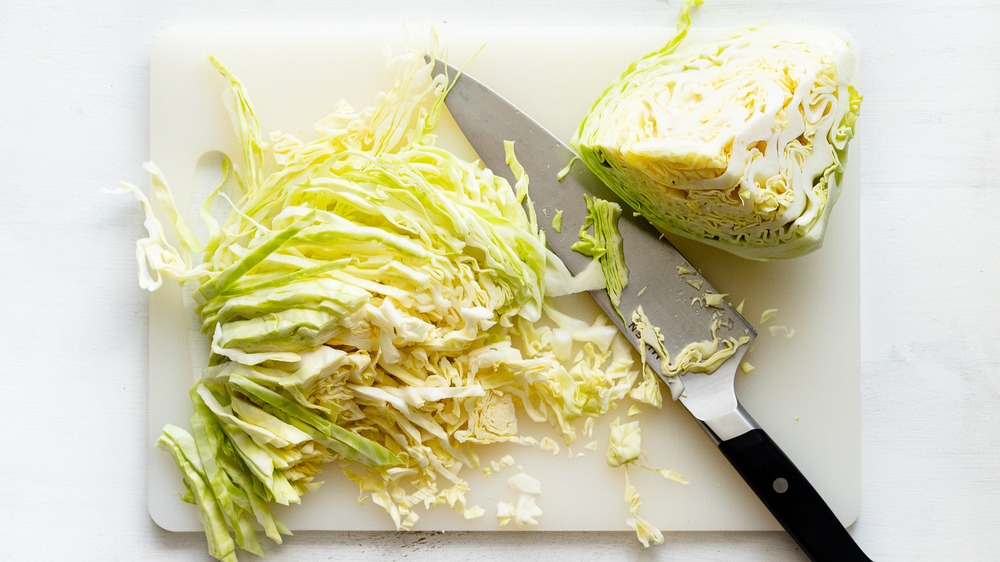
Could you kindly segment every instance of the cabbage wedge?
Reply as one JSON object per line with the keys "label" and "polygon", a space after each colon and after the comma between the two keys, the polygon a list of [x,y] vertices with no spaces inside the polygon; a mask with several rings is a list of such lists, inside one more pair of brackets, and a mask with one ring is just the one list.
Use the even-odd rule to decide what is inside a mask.
{"label": "cabbage wedge", "polygon": [[730,30],[700,38],[690,35],[692,9],[702,1],[687,0],[680,11],[675,38],[662,48],[635,61],[602,93],[578,128],[572,142],[582,161],[623,199],[663,231],[709,244],[745,258],[759,260],[799,257],[820,248],[831,212],[840,194],[849,141],[854,135],[861,97],[852,84],[856,63],[851,44],[838,33],[805,25],[767,24]]}

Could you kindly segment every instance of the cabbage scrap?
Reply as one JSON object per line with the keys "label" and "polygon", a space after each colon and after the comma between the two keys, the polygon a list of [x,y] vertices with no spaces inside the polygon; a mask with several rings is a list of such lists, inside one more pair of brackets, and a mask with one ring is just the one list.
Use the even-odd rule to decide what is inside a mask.
{"label": "cabbage scrap", "polygon": [[606,457],[607,464],[612,467],[618,467],[636,460],[640,457],[641,435],[639,423],[634,421],[622,424],[618,418],[611,423],[609,445]]}
{"label": "cabbage scrap", "polygon": [[[622,291],[628,283],[629,271],[625,261],[622,246],[622,238],[618,229],[618,222],[622,209],[618,204],[584,194],[587,210],[587,214],[579,234],[580,240],[572,245],[571,249],[593,258],[599,263],[605,279],[607,293],[615,310],[624,322],[624,317],[619,309]],[[588,231],[593,228],[593,235]]]}
{"label": "cabbage scrap", "polygon": [[862,98],[851,83],[856,60],[850,43],[834,32],[802,25],[768,24],[734,29],[708,41],[690,38],[691,10],[703,1],[686,0],[678,17],[676,37],[661,49],[631,63],[601,95],[582,122],[571,141],[582,161],[624,200],[662,230],[717,247],[742,257],[760,260],[798,257],[820,248],[832,208],[841,191],[848,142],[854,135]]}
{"label": "cabbage scrap", "polygon": [[643,453],[641,447],[641,429],[637,420],[621,424],[620,419],[615,419],[610,426],[610,435],[606,461],[610,467],[622,467],[625,474],[625,499],[629,507],[630,516],[625,523],[636,531],[638,540],[647,548],[650,543],[659,544],[664,540],[661,531],[639,515],[641,504],[639,492],[631,483],[628,472],[628,466],[637,465],[641,468],[659,473],[665,478],[684,485],[689,483],[674,470],[649,467],[641,463]]}
{"label": "cabbage scrap", "polygon": [[777,337],[775,336],[781,335],[787,339],[791,339],[795,335],[795,330],[786,326],[778,325],[774,326],[769,326],[768,329],[772,337]]}
{"label": "cabbage scrap", "polygon": [[483,473],[485,477],[489,477],[506,467],[512,466],[516,463],[512,456],[508,455],[505,455],[498,460],[490,462],[487,466],[482,468]]}
{"label": "cabbage scrap", "polygon": [[[718,336],[718,330],[722,325],[718,316],[713,317],[709,330],[711,338],[687,344],[672,360],[663,343],[664,338],[659,327],[652,323],[640,305],[633,312],[630,318],[633,327],[643,345],[652,349],[660,359],[660,371],[674,400],[679,399],[685,389],[681,375],[691,372],[712,373],[735,353],[739,346],[749,343],[749,336],[722,338]],[[644,352],[641,356],[644,372],[651,372],[646,362],[646,357]]]}
{"label": "cabbage scrap", "polygon": [[662,532],[655,526],[639,515],[641,504],[640,495],[629,480],[627,470],[625,476],[626,483],[625,490],[625,499],[628,505],[630,513],[630,517],[626,520],[626,524],[636,532],[638,540],[642,543],[644,547],[648,547],[650,543],[657,544],[661,544],[663,540]]}
{"label": "cabbage scrap", "polygon": [[[468,519],[484,516],[482,507],[467,504],[464,469],[479,466],[478,448],[504,441],[559,451],[557,444],[519,433],[518,416],[552,425],[567,444],[592,431],[593,420],[626,398],[657,403],[634,359],[634,350],[605,316],[587,322],[571,315],[552,297],[604,286],[599,266],[574,279],[546,245],[528,200],[528,177],[517,163],[512,143],[504,146],[517,181],[515,187],[477,162],[467,162],[436,146],[434,132],[448,83],[416,52],[395,58],[399,73],[395,86],[361,112],[344,105],[317,123],[314,141],[276,132],[265,142],[248,92],[234,74],[215,57],[209,58],[225,84],[224,97],[239,143],[238,165],[223,161],[224,182],[200,208],[209,238],[200,242],[179,214],[164,174],[149,162],[152,192],[178,235],[176,245],[169,242],[148,198],[135,186],[124,184],[145,209],[148,236],[137,243],[141,286],[154,291],[165,276],[185,285],[212,346],[207,367],[189,394],[195,411],[188,430],[168,425],[157,444],[173,455],[188,491],[183,499],[198,505],[212,556],[232,562],[238,549],[261,554],[256,528],[277,543],[289,530],[269,512],[272,504],[292,505],[318,486],[323,467],[334,462],[359,488],[359,499],[380,505],[399,530],[412,529],[422,509],[446,505]],[[209,211],[218,196],[233,207],[224,222],[217,222]],[[510,516],[526,525],[537,518],[538,512],[527,503]]]}
{"label": "cabbage scrap", "polygon": [[778,310],[775,308],[771,308],[763,311],[760,318],[760,325],[766,324],[770,320],[777,314]]}
{"label": "cabbage scrap", "polygon": [[497,519],[500,525],[504,526],[513,521],[517,527],[534,526],[538,525],[538,519],[543,513],[536,500],[542,494],[541,483],[537,480],[521,471],[507,480],[507,485],[517,493],[516,499],[512,502],[498,502],[497,509]]}

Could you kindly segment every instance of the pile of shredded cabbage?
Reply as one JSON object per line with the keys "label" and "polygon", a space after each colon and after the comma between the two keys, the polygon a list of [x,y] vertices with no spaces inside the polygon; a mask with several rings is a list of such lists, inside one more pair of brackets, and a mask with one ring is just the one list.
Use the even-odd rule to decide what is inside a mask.
{"label": "pile of shredded cabbage", "polygon": [[[188,286],[212,346],[209,364],[191,393],[195,413],[188,429],[167,425],[158,443],[175,457],[188,491],[184,499],[199,506],[213,557],[235,561],[237,548],[261,554],[255,523],[276,543],[287,530],[269,511],[271,503],[294,504],[319,484],[316,478],[325,463],[333,462],[402,529],[410,529],[419,518],[415,507],[449,506],[469,518],[484,515],[482,507],[467,504],[465,468],[479,466],[477,447],[499,442],[538,443],[518,431],[518,415],[552,425],[568,443],[577,438],[582,422],[608,411],[626,396],[658,406],[661,399],[653,377],[638,365],[628,342],[603,315],[595,321],[576,318],[546,295],[569,275],[522,204],[529,182],[509,152],[518,180],[515,187],[477,162],[467,162],[436,146],[433,132],[448,85],[416,52],[395,58],[400,71],[395,86],[360,113],[344,105],[317,123],[318,138],[307,142],[279,132],[264,140],[247,90],[220,60],[210,59],[225,81],[225,101],[241,145],[240,164],[223,163],[228,177],[206,201],[200,213],[208,228],[207,241],[199,241],[175,207],[165,176],[151,162],[152,190],[176,232],[178,242],[171,244],[144,193],[125,183],[145,207],[148,236],[138,242],[141,286],[154,291],[166,276]],[[227,220],[217,224],[209,210],[220,196],[233,206]]]}
{"label": "pile of shredded cabbage", "polygon": [[573,144],[584,163],[630,205],[663,230],[709,244],[749,259],[793,258],[820,248],[831,211],[840,193],[849,140],[853,137],[862,98],[851,84],[856,60],[851,45],[840,35],[824,29],[794,24],[768,24],[730,30],[709,41],[688,38],[692,9],[703,0],[687,0],[680,11],[675,38],[659,50],[635,61],[606,89],[578,128]]}

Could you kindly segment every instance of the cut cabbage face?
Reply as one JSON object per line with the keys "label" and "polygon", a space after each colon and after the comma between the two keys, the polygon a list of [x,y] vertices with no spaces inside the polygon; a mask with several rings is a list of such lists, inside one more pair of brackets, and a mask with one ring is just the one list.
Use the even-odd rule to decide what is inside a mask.
{"label": "cut cabbage face", "polygon": [[576,131],[573,144],[583,162],[613,190],[661,230],[716,246],[742,257],[760,260],[801,256],[820,247],[831,210],[840,193],[848,142],[853,136],[861,99],[851,83],[856,62],[850,43],[834,32],[802,25],[768,24],[725,32],[709,40],[695,40],[689,35],[691,0],[682,7],[676,39],[662,49],[636,61],[603,93]]}

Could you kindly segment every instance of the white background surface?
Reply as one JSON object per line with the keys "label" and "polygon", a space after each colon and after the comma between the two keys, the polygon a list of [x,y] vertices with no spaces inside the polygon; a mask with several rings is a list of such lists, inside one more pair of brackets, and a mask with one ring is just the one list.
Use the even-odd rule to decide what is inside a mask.
{"label": "white background surface", "polygon": [[[4,357],[0,393],[0,558],[20,560],[207,560],[203,537],[162,532],[147,516],[145,499],[147,298],[135,280],[134,240],[143,233],[141,215],[131,202],[98,193],[122,180],[145,182],[140,165],[148,156],[148,65],[151,36],[168,25],[198,21],[328,20],[390,18],[432,22],[673,22],[679,3],[648,0],[601,2],[359,2],[57,2],[0,0],[0,350]],[[991,560],[1000,553],[1000,426],[995,420],[1000,401],[1000,309],[995,212],[1000,211],[997,147],[1000,136],[1000,7],[992,2],[781,2],[717,0],[701,8],[698,21],[720,26],[780,19],[840,27],[850,31],[863,54],[862,255],[862,509],[852,533],[874,560]],[[269,560],[437,559],[800,560],[796,547],[783,533],[668,533],[664,545],[644,551],[631,532],[616,533],[299,533],[267,551]]]}

